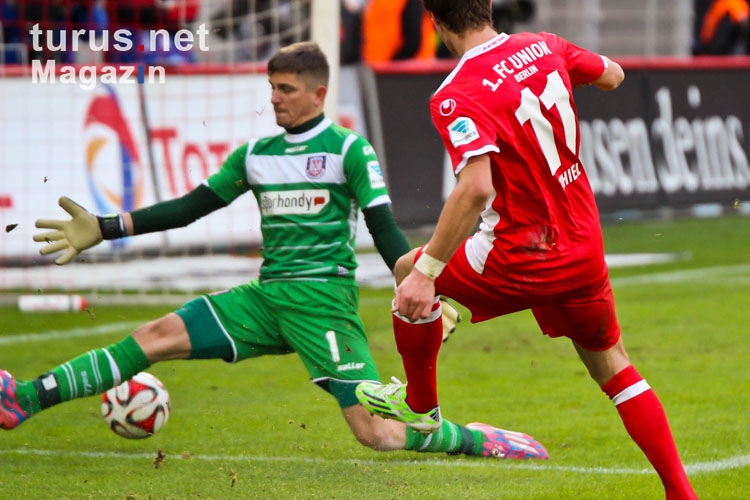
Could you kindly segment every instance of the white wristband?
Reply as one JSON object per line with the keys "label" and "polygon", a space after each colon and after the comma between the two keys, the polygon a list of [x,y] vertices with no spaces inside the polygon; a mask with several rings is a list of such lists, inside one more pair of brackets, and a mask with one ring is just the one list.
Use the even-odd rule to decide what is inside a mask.
{"label": "white wristband", "polygon": [[446,262],[441,261],[432,257],[426,253],[422,253],[420,257],[417,260],[414,266],[418,271],[432,279],[436,279],[440,274],[446,265]]}

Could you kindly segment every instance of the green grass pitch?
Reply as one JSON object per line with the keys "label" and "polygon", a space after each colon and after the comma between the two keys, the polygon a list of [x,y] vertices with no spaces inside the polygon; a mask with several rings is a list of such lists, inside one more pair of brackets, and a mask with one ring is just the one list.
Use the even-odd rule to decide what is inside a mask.
{"label": "green grass pitch", "polygon": [[[219,361],[182,361],[159,364],[148,370],[162,379],[172,394],[172,414],[163,432],[146,440],[128,441],[107,430],[99,411],[99,397],[71,402],[46,411],[12,432],[0,432],[0,499],[461,499],[649,500],[664,498],[660,481],[624,430],[614,408],[586,373],[568,340],[543,338],[528,311],[476,325],[465,320],[440,353],[440,386],[443,415],[458,422],[482,421],[532,434],[547,446],[551,459],[545,462],[513,462],[410,452],[376,453],[358,445],[346,426],[333,399],[312,384],[295,355],[249,360],[233,366]],[[605,228],[607,252],[677,252],[687,257],[672,263],[611,270],[625,342],[634,364],[658,393],[669,415],[676,442],[700,498],[728,500],[750,499],[750,217],[726,217],[717,219],[608,224]],[[22,314],[12,307],[0,308],[0,367],[29,379],[80,353],[118,340],[136,325],[172,310],[171,306],[135,308],[95,305],[93,314]],[[389,309],[392,290],[362,290],[361,311],[383,379],[404,374],[391,336]]]}

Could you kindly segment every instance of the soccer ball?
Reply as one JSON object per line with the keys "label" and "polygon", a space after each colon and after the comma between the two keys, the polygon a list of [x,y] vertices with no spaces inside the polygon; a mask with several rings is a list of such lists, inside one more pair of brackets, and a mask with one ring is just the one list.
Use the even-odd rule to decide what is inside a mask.
{"label": "soccer ball", "polygon": [[160,431],[167,422],[170,412],[170,396],[162,382],[152,375],[146,372],[140,372],[131,379],[105,392],[102,397],[101,411],[105,421],[111,430],[120,436],[131,439],[141,439],[146,438]]}

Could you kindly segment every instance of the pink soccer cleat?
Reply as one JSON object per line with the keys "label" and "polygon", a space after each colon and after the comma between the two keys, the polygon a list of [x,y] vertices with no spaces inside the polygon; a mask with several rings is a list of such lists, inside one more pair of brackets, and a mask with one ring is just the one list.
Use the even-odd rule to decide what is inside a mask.
{"label": "pink soccer cleat", "polygon": [[29,416],[19,405],[16,398],[16,384],[12,375],[8,371],[0,370],[0,428],[10,430],[15,428],[26,420]]}
{"label": "pink soccer cleat", "polygon": [[470,423],[465,426],[469,429],[478,430],[482,432],[486,438],[483,448],[483,456],[488,457],[494,457],[502,459],[548,459],[548,454],[544,446],[532,437],[526,434],[501,429],[493,427],[487,424],[479,423]]}

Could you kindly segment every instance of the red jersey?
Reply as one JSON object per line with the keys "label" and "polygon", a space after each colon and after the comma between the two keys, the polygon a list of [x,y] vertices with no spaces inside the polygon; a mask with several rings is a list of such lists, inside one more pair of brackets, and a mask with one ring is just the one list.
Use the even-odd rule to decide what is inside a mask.
{"label": "red jersey", "polygon": [[579,156],[580,138],[577,114],[572,95],[572,86],[591,83],[603,74],[606,63],[604,57],[580,48],[552,33],[521,33],[511,35],[501,34],[490,41],[467,51],[431,99],[430,108],[433,122],[441,136],[453,164],[454,173],[458,174],[472,156],[489,154],[495,193],[483,213],[479,230],[466,245],[466,257],[475,271],[490,278],[494,275],[503,281],[540,288],[552,293],[592,283],[606,274],[599,214],[591,188]]}

